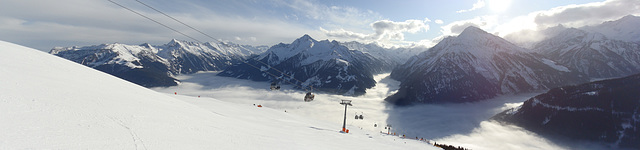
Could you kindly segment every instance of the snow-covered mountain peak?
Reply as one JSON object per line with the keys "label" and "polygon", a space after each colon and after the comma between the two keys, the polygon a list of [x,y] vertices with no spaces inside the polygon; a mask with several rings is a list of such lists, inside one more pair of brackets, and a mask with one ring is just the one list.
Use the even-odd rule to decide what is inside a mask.
{"label": "snow-covered mountain peak", "polygon": [[143,43],[143,44],[138,45],[144,47],[149,48],[153,47],[151,44],[147,43]]}
{"label": "snow-covered mountain peak", "polygon": [[[434,46],[431,50],[435,50],[439,52],[438,57],[450,53],[454,53],[461,54],[465,55],[470,54],[476,57],[489,58],[499,52],[514,53],[521,53],[525,51],[524,49],[513,44],[501,38],[496,36],[476,27],[470,26],[465,29],[459,36],[455,37],[448,37]],[[429,53],[424,53],[420,55],[425,55]]]}
{"label": "snow-covered mountain peak", "polygon": [[[578,48],[570,45],[585,45],[589,46],[589,45],[596,44],[605,42],[610,40],[606,36],[600,33],[594,32],[588,32],[580,29],[572,28],[568,28],[558,32],[555,36],[543,41],[538,43],[533,47],[541,53],[546,54],[558,51],[561,55],[572,49]],[[597,47],[596,45],[593,47]]]}
{"label": "snow-covered mountain peak", "polygon": [[369,43],[361,43],[354,41],[349,42],[343,42],[339,44],[346,47],[351,50],[357,50],[371,55],[377,58],[381,58],[388,61],[393,64],[401,64],[407,61],[409,58],[427,50],[427,47],[418,47],[420,46],[412,47],[388,48],[383,48],[380,44],[375,42]]}
{"label": "snow-covered mountain peak", "polygon": [[477,27],[473,26],[470,26],[466,28],[459,34],[459,37],[463,37],[473,35],[477,35],[490,34],[485,31]]}
{"label": "snow-covered mountain peak", "polygon": [[614,21],[608,21],[603,23],[602,25],[605,26],[623,26],[632,25],[636,25],[640,24],[640,17],[632,15],[628,15]]}
{"label": "snow-covered mountain peak", "polygon": [[310,36],[308,34],[304,34],[304,35],[297,39],[298,40],[304,41],[313,40],[315,41],[315,39],[314,39]]}
{"label": "snow-covered mountain peak", "polygon": [[172,46],[176,46],[181,44],[181,42],[180,41],[176,39],[172,39],[167,45]]}
{"label": "snow-covered mountain peak", "polygon": [[117,43],[112,43],[110,44],[104,44],[89,46],[80,47],[76,46],[70,47],[57,47],[52,49],[50,53],[56,55],[70,59],[82,64],[92,67],[98,66],[104,64],[117,64],[127,66],[130,68],[143,68],[140,64],[135,62],[141,60],[137,57],[144,55],[152,55],[155,53],[147,48],[143,46],[135,45],[129,45]]}
{"label": "snow-covered mountain peak", "polygon": [[111,74],[132,82],[145,86],[168,86],[175,85],[174,79],[170,76],[185,73],[194,73],[200,71],[214,71],[221,70],[250,56],[263,52],[267,48],[236,44],[229,42],[209,43],[203,43],[184,41],[173,39],[166,44],[162,45],[153,45],[146,43],[138,45],[131,45],[116,43],[77,47],[57,47],[52,49],[50,53],[73,61]]}
{"label": "snow-covered mountain peak", "polygon": [[313,44],[319,42],[317,41],[308,35],[306,34],[301,37],[295,40],[292,44],[293,45],[305,46],[312,47],[315,45]]}
{"label": "snow-covered mountain peak", "polygon": [[[611,38],[602,32],[590,31],[588,29],[606,29],[599,25],[598,28],[593,27],[589,28],[569,28],[558,31],[556,35],[538,43],[533,47],[533,51],[543,55],[563,65],[585,74],[589,77],[594,78],[603,78],[620,77],[637,73],[640,69],[640,61],[637,59],[640,54],[636,51],[640,49],[638,44],[633,42],[618,40],[615,37]],[[630,30],[619,30],[620,33],[625,32]]]}
{"label": "snow-covered mountain peak", "polygon": [[279,44],[272,47],[260,56],[259,59],[262,59],[269,56],[269,63],[276,64],[295,56],[299,56],[301,60],[303,60],[301,65],[306,65],[318,61],[322,60],[324,61],[332,59],[346,59],[346,61],[350,61],[349,49],[341,45],[337,42],[331,42],[327,40],[318,41],[305,34],[305,35],[297,39],[291,44]]}
{"label": "snow-covered mountain peak", "polygon": [[152,53],[157,54],[159,51],[160,50],[156,47],[148,43],[144,43],[139,45],[140,46],[147,49],[151,50]]}
{"label": "snow-covered mountain peak", "polygon": [[627,15],[617,20],[605,22],[599,25],[594,26],[590,26],[579,28],[588,31],[596,32],[600,33],[606,36],[607,38],[612,39],[633,42],[640,42],[640,29],[636,27],[640,24],[640,17],[631,15]]}
{"label": "snow-covered mountain peak", "polygon": [[[324,40],[320,41],[315,40],[308,35],[304,35],[290,44],[280,44],[273,46],[259,56],[252,60],[249,60],[246,64],[234,65],[218,75],[249,79],[258,81],[281,80],[289,80],[293,83],[300,84],[302,88],[313,87],[314,89],[333,93],[349,95],[361,95],[365,93],[365,89],[373,86],[376,82],[372,80],[372,74],[391,67],[388,63],[358,50],[351,50],[337,41]],[[270,74],[282,77],[274,77],[262,72],[270,72]],[[279,70],[271,72],[271,68]],[[256,68],[262,68],[257,71]]]}
{"label": "snow-covered mountain peak", "polygon": [[573,73],[567,68],[550,61],[543,62],[541,57],[527,53],[525,49],[517,46],[501,38],[486,32],[476,27],[469,27],[456,37],[447,37],[430,49],[409,59],[406,63],[398,67],[391,73],[391,77],[402,82],[401,87],[397,94],[386,99],[396,104],[404,105],[414,103],[468,102],[490,98],[500,94],[507,94],[543,90],[565,84],[579,83],[587,80]]}

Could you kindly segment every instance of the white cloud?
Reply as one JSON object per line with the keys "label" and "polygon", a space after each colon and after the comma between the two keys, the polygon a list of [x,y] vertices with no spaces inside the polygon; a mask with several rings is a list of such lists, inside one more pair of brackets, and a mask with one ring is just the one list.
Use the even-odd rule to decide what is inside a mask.
{"label": "white cloud", "polygon": [[465,10],[461,10],[455,12],[457,13],[462,13],[471,11],[479,9],[485,7],[485,3],[484,0],[478,0],[478,2],[474,3],[472,8]]}
{"label": "white cloud", "polygon": [[[174,38],[186,40],[192,40],[107,1],[101,0],[67,0],[38,2],[37,6],[27,1],[17,0],[4,0],[0,6],[0,39],[46,51],[55,46],[89,45],[118,42],[128,44],[139,44],[147,42],[153,44],[163,44]],[[174,4],[180,10],[169,9],[151,1],[147,3],[193,27],[216,38],[234,40],[239,36],[242,40],[239,44],[266,45],[272,45],[280,42],[291,41],[304,34],[308,34],[318,38],[325,38],[324,34],[316,28],[320,25],[314,22],[331,22],[342,21],[356,25],[363,22],[369,18],[375,18],[376,14],[370,11],[361,11],[353,8],[343,7],[330,8],[314,3],[307,4],[306,1],[297,1],[296,5],[280,5],[272,7],[285,7],[289,10],[293,7],[300,8],[300,10],[277,12],[277,15],[260,12],[255,15],[252,9],[253,2],[228,1],[224,3],[234,3],[224,7],[237,7],[245,9],[247,14],[229,14],[226,10],[212,9],[206,6],[199,5],[196,1],[171,2],[181,4]],[[204,42],[213,40],[197,32],[139,4],[134,1],[113,0],[144,15]],[[306,16],[321,19],[310,21],[296,21],[300,19],[310,19]],[[289,14],[290,19],[284,18],[285,14]],[[376,19],[371,19],[364,26]],[[303,10],[314,10],[307,13]],[[39,10],[37,11],[23,11],[25,10]]]}
{"label": "white cloud", "polygon": [[378,42],[387,44],[391,42],[400,43],[407,43],[404,41],[404,33],[415,33],[424,31],[425,32],[429,30],[429,25],[426,24],[426,22],[431,20],[426,19],[424,20],[407,20],[402,22],[398,22],[387,20],[382,20],[376,21],[370,24],[370,27],[373,29],[374,33],[368,34],[354,32],[343,29],[331,30],[327,30],[323,28],[320,28],[327,36],[335,38],[343,39],[352,40],[356,39],[362,42]]}
{"label": "white cloud", "polygon": [[536,134],[516,126],[506,125],[493,121],[482,121],[479,127],[475,128],[471,133],[466,135],[460,134],[450,136],[437,140],[443,143],[461,146],[466,148],[469,147],[475,149],[508,149],[512,150],[517,149],[564,149],[550,140],[543,138]]}
{"label": "white cloud", "polygon": [[597,2],[585,4],[557,7],[550,10],[536,13],[534,20],[535,23],[540,26],[554,26],[560,24],[571,27],[576,27],[601,23],[606,20],[613,20],[629,14],[640,14],[640,3],[636,0],[609,0],[604,2]]}
{"label": "white cloud", "polygon": [[428,18],[426,18],[425,17],[424,22],[430,22],[432,21]]}
{"label": "white cloud", "polygon": [[489,31],[494,28],[497,24],[497,16],[480,16],[478,17],[474,17],[473,19],[456,21],[453,22],[448,24],[441,27],[442,29],[441,31],[443,36],[451,36],[459,34],[466,28],[470,26],[473,26],[478,27],[486,31]]}
{"label": "white cloud", "polygon": [[434,23],[438,24],[442,24],[445,22],[442,20],[438,19],[434,21],[436,22]]}
{"label": "white cloud", "polygon": [[369,35],[345,30],[343,29],[332,30],[330,31],[320,27],[320,30],[330,37],[347,38],[361,39],[362,40],[368,39]]}

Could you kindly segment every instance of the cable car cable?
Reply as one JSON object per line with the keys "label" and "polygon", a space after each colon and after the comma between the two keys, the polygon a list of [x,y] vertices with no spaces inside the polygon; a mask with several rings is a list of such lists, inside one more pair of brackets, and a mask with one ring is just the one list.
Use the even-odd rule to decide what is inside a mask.
{"label": "cable car cable", "polygon": [[[114,1],[110,0],[107,0],[110,2],[114,4],[132,12],[136,14],[154,22],[182,35],[200,43],[205,43],[177,30],[155,20],[142,14],[122,5]],[[135,0],[139,3],[157,12],[162,14],[167,17],[188,27],[214,40],[220,42],[220,40],[216,39],[209,35],[173,17],[157,9],[138,0]],[[270,69],[274,69],[275,71],[279,72],[283,75],[285,75],[301,84],[301,85],[298,85],[288,80],[285,80],[285,81],[306,91],[306,92],[310,92],[306,88],[302,86],[303,82],[294,78],[291,76],[273,67],[258,60],[254,59],[252,59],[260,63],[267,65]],[[241,61],[244,63],[250,66],[268,74],[278,79],[280,79],[280,77],[266,71],[267,70],[264,71],[257,67],[256,66],[244,61]],[[309,85],[309,86],[312,92],[313,88],[310,84]]]}

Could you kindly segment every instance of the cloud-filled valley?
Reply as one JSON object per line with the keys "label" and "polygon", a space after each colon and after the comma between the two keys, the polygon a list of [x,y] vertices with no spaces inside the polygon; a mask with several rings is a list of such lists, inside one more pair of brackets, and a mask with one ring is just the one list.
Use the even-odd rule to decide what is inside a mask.
{"label": "cloud-filled valley", "polygon": [[[165,88],[152,88],[158,92],[172,94],[176,92],[180,95],[210,97],[229,102],[250,105],[254,104],[276,109],[305,117],[327,121],[335,124],[338,130],[342,122],[344,107],[339,104],[340,100],[353,100],[353,106],[348,107],[347,118],[347,124],[352,131],[364,130],[378,132],[387,132],[383,127],[390,123],[392,127],[391,132],[395,132],[399,135],[403,134],[410,138],[425,138],[436,142],[454,145],[472,149],[567,149],[563,143],[557,143],[518,127],[503,124],[493,121],[489,121],[490,117],[504,110],[518,106],[525,100],[537,94],[533,93],[513,95],[506,95],[485,101],[472,103],[433,105],[428,104],[402,107],[394,106],[383,101],[385,97],[395,92],[398,88],[399,82],[389,78],[387,73],[374,76],[379,83],[362,96],[354,97],[317,93],[314,102],[303,102],[304,92],[293,89],[292,85],[284,85],[280,91],[269,91],[269,82],[257,82],[226,77],[215,76],[216,72],[202,72],[191,75],[183,75],[176,77],[183,82],[178,86]],[[356,120],[352,116],[363,114],[364,119]]]}

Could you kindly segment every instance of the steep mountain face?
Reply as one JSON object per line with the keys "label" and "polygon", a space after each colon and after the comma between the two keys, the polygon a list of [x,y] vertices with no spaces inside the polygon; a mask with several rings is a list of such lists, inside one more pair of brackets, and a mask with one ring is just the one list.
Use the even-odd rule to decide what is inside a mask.
{"label": "steep mountain face", "polygon": [[610,145],[614,148],[625,148],[640,149],[640,107],[640,74],[636,74],[628,77],[595,82],[574,86],[569,86],[552,89],[545,93],[534,97],[524,102],[524,104],[518,108],[508,110],[494,116],[493,119],[517,125],[538,133],[549,136],[570,139],[597,141],[606,144]]}
{"label": "steep mountain face", "polygon": [[534,47],[534,51],[543,55],[563,65],[585,74],[591,78],[609,78],[626,76],[631,74],[640,73],[640,45],[636,43],[609,39],[602,34],[573,28],[569,28],[561,31],[555,36],[537,43]]}
{"label": "steep mountain face", "polygon": [[624,17],[617,20],[605,22],[599,25],[594,26],[590,26],[579,28],[588,31],[600,33],[611,39],[637,43],[640,42],[640,29],[637,27],[640,23],[640,17],[631,15],[628,15]]}
{"label": "steep mountain face", "polygon": [[146,87],[171,86],[177,85],[178,80],[172,77],[175,75],[185,73],[194,73],[198,71],[212,71],[221,70],[227,67],[233,63],[241,62],[245,58],[260,52],[266,49],[221,42],[219,43],[203,43],[205,44],[173,40],[167,44],[160,46],[153,46],[149,44],[136,45],[114,44],[105,44],[92,46],[76,47],[57,47],[52,49],[50,53],[61,57],[99,70],[129,81]]}
{"label": "steep mountain face", "polygon": [[383,72],[385,65],[383,61],[363,52],[355,50],[351,50],[337,42],[325,40],[321,41],[316,41],[307,35],[305,35],[290,44],[280,44],[273,46],[264,53],[259,56],[249,60],[245,63],[240,63],[232,66],[217,75],[260,81],[271,81],[294,84],[299,88],[307,90],[317,90],[331,93],[347,95],[361,95],[365,93],[365,89],[373,87],[375,84],[372,74],[376,73]]}
{"label": "steep mountain face", "polygon": [[406,105],[414,103],[433,103],[470,102],[491,98],[499,94],[503,94],[527,92],[543,90],[563,85],[583,83],[589,80],[583,76],[540,56],[526,53],[524,49],[516,46],[503,39],[488,33],[476,27],[468,27],[457,37],[448,37],[427,51],[411,58],[404,64],[393,70],[391,77],[402,82],[399,91],[385,100],[400,105]]}
{"label": "steep mountain face", "polygon": [[178,80],[172,77],[169,68],[167,68],[168,62],[164,59],[155,55],[153,51],[148,50],[141,46],[119,44],[105,44],[93,46],[79,47],[57,48],[52,49],[50,53],[75,62],[90,67],[126,80],[146,87],[167,86],[177,85]]}

